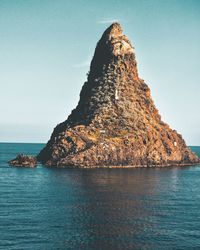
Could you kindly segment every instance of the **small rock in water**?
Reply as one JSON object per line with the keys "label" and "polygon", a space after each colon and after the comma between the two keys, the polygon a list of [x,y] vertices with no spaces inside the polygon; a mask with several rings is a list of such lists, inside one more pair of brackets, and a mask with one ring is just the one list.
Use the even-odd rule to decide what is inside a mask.
{"label": "small rock in water", "polygon": [[36,167],[37,165],[37,161],[36,157],[32,156],[25,155],[23,154],[18,154],[16,158],[10,161],[9,162],[10,165],[18,167]]}

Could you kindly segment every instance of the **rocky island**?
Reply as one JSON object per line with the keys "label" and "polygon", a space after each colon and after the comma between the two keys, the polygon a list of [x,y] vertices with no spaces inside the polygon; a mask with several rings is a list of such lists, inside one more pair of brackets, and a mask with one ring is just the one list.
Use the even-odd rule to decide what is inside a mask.
{"label": "rocky island", "polygon": [[37,161],[36,157],[32,156],[25,155],[23,154],[18,154],[16,158],[10,161],[9,162],[10,165],[17,167],[36,167],[37,165]]}
{"label": "rocky island", "polygon": [[135,57],[135,51],[128,38],[124,35],[121,27],[119,23],[113,23],[103,34],[96,47],[95,52],[90,67],[90,71],[88,77],[81,90],[79,103],[76,108],[72,111],[67,120],[56,126],[47,144],[37,157],[37,160],[47,166],[86,168],[103,167],[147,167],[180,166],[197,164],[199,159],[186,144],[181,135],[171,128],[161,120],[161,116],[155,106],[150,94],[150,90],[146,82],[138,77],[137,64]]}

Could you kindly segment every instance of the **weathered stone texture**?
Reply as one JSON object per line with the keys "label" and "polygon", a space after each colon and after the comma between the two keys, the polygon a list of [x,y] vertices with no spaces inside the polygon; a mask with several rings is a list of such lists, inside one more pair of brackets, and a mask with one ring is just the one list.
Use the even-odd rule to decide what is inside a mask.
{"label": "weathered stone texture", "polygon": [[197,156],[188,148],[180,134],[170,128],[167,124],[163,122],[155,106],[150,94],[150,90],[146,83],[138,75],[137,66],[134,49],[127,37],[123,35],[121,25],[115,22],[106,30],[97,45],[94,56],[92,60],[88,77],[81,90],[79,103],[67,120],[57,126],[47,144],[37,157],[39,161],[49,166],[90,167],[129,167],[152,166],[185,165],[195,164],[200,161]]}

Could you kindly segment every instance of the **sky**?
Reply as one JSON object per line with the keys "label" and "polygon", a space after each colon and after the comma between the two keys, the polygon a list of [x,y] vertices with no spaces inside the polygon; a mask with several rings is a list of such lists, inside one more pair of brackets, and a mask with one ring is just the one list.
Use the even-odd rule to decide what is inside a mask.
{"label": "sky", "polygon": [[200,145],[200,35],[200,0],[103,0],[99,1],[93,0],[0,0],[0,142],[47,142],[55,126],[66,119],[79,100],[79,94],[86,77],[96,44],[105,29],[114,21],[120,22],[126,35],[128,36],[136,50],[136,56],[140,78],[144,79],[151,89],[151,94],[163,120],[169,124],[171,128],[175,129],[182,134],[188,145]]}

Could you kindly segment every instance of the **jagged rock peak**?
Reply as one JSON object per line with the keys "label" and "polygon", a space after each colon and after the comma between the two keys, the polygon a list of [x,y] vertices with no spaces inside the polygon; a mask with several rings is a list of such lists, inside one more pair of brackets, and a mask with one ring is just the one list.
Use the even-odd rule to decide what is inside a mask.
{"label": "jagged rock peak", "polygon": [[123,33],[122,29],[119,23],[114,23],[106,29],[98,43],[92,60],[88,77],[81,90],[79,103],[66,120],[55,128],[47,144],[37,157],[38,160],[49,166],[92,167],[108,167],[113,166],[118,167],[127,166],[125,167],[188,165],[198,163],[199,159],[186,145],[181,135],[170,128],[167,124],[163,122],[159,113],[155,106],[150,94],[150,90],[144,80],[140,79],[138,75],[134,49],[129,40]]}
{"label": "jagged rock peak", "polygon": [[107,51],[108,53],[109,54],[115,57],[119,56],[123,56],[129,54],[134,54],[134,49],[129,40],[123,33],[123,31],[121,25],[118,23],[113,23],[111,26],[106,29],[101,38],[97,46],[97,49],[103,49]]}
{"label": "jagged rock peak", "polygon": [[104,31],[103,36],[106,36],[107,35],[110,39],[111,37],[116,38],[123,35],[123,30],[120,24],[121,23],[115,22],[113,23]]}
{"label": "jagged rock peak", "polygon": [[137,63],[135,59],[135,52],[134,48],[128,38],[124,35],[120,23],[114,23],[106,29],[101,38],[98,42],[95,51],[90,67],[90,71],[88,77],[88,82],[93,82],[97,81],[99,77],[107,76],[111,77],[112,74],[115,78],[118,78],[114,74],[118,72],[118,74],[124,74],[128,75],[138,81]]}
{"label": "jagged rock peak", "polygon": [[[104,121],[99,119],[99,115],[105,112],[110,112],[110,115],[118,115],[119,111],[116,110],[116,106],[121,104],[115,102],[119,99],[122,103],[123,97],[126,102],[132,97],[126,92],[130,90],[128,85],[132,84],[131,93],[133,93],[134,89],[138,84],[148,92],[147,86],[143,83],[141,83],[138,76],[137,65],[132,45],[128,39],[123,33],[120,24],[114,23],[105,31],[97,44],[90,68],[87,81],[84,84],[80,94],[80,99],[77,107],[72,112],[67,122],[67,125],[78,123],[83,123],[83,121],[88,124],[93,120],[101,126]],[[120,108],[125,109],[125,106]],[[125,85],[127,85],[126,89]]]}

